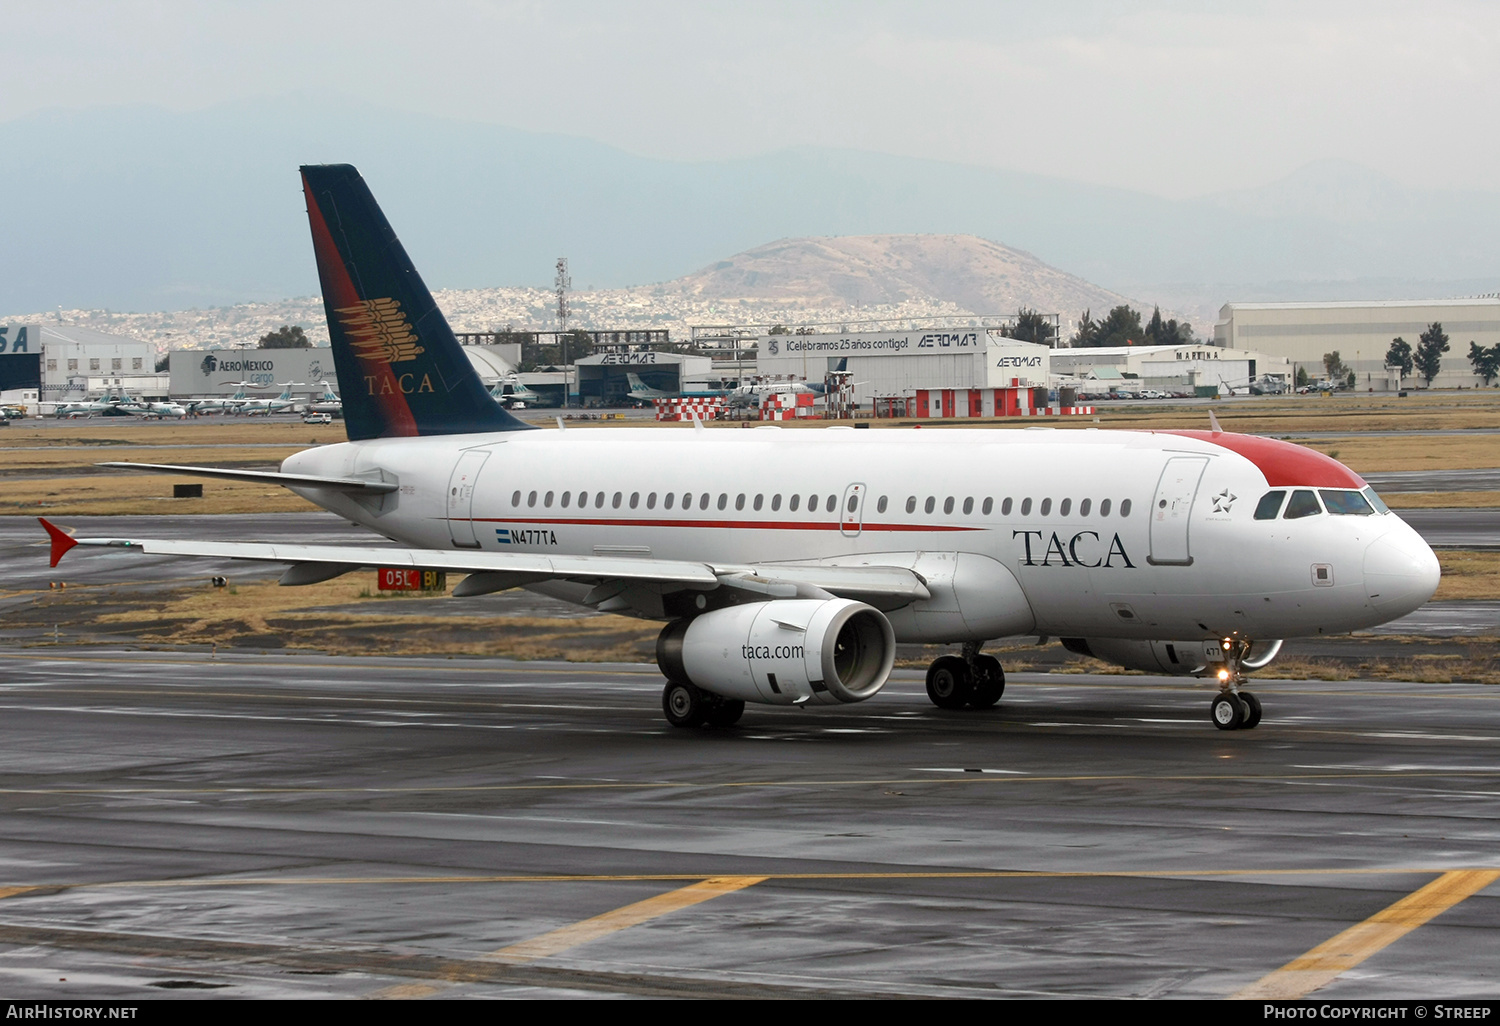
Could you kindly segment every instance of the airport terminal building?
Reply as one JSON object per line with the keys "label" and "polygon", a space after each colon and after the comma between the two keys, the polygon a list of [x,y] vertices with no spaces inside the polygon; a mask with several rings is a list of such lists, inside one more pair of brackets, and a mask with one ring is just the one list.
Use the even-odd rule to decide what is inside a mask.
{"label": "airport terminal building", "polygon": [[[1444,300],[1317,303],[1229,303],[1222,307],[1214,332],[1214,345],[1255,350],[1285,358],[1315,381],[1325,375],[1323,355],[1337,350],[1343,363],[1356,373],[1357,389],[1383,391],[1395,385],[1383,362],[1393,338],[1401,337],[1415,349],[1423,332],[1434,322],[1441,323],[1451,348],[1443,355],[1441,372],[1432,382],[1433,388],[1478,387],[1483,383],[1473,373],[1468,358],[1470,341],[1485,347],[1500,344],[1500,297]],[[1406,385],[1420,384],[1420,378],[1407,377]]]}

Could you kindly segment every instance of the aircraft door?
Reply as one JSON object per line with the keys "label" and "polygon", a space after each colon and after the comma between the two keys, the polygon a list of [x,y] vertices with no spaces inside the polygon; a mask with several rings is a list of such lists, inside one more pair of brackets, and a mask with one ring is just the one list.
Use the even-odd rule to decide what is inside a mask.
{"label": "aircraft door", "polygon": [[1150,565],[1192,565],[1189,539],[1190,516],[1202,474],[1208,462],[1208,457],[1173,457],[1168,460],[1160,478],[1152,504],[1150,516]]}
{"label": "aircraft door", "polygon": [[866,487],[862,482],[847,485],[840,508],[840,530],[845,537],[856,537],[860,535],[862,528],[863,503],[865,498]]}
{"label": "aircraft door", "polygon": [[450,476],[449,493],[447,500],[447,519],[451,539],[455,547],[478,548],[480,544],[472,517],[472,508],[475,487],[481,470],[489,455],[487,451],[469,450],[462,453]]}

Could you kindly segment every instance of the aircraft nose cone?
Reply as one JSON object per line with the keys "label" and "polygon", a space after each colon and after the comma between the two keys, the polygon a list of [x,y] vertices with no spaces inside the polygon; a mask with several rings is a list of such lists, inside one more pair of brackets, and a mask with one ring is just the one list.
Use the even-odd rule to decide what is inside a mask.
{"label": "aircraft nose cone", "polygon": [[1389,620],[1398,618],[1417,609],[1430,599],[1436,590],[1440,579],[1439,563],[1431,549],[1413,530],[1407,529],[1388,533],[1371,543],[1365,554],[1363,572],[1368,596],[1375,609]]}

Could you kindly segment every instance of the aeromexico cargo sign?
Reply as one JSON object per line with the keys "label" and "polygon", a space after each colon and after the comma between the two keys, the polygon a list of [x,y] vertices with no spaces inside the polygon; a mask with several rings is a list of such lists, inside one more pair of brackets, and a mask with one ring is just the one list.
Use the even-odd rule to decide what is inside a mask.
{"label": "aeromexico cargo sign", "polygon": [[257,388],[269,388],[279,382],[292,381],[311,387],[334,381],[334,362],[329,347],[292,350],[246,350],[174,351],[170,357],[171,390],[174,395],[195,395],[232,394],[243,381]]}

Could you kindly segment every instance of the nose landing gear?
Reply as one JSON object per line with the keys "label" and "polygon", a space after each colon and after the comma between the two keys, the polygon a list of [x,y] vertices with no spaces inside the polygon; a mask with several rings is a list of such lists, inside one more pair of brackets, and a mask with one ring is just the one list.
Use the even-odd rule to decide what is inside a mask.
{"label": "nose landing gear", "polygon": [[1251,641],[1235,636],[1222,638],[1221,646],[1224,656],[1224,666],[1216,673],[1221,689],[1211,704],[1211,719],[1217,728],[1222,730],[1253,729],[1262,719],[1262,707],[1258,698],[1250,692],[1240,689],[1246,679],[1242,670],[1243,660],[1250,650]]}

